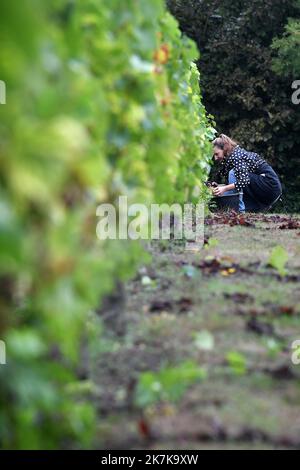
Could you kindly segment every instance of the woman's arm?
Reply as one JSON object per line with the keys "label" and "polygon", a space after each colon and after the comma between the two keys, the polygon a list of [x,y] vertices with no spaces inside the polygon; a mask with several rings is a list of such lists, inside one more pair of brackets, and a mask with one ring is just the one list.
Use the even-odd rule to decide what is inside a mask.
{"label": "woman's arm", "polygon": [[234,183],[223,186],[219,186],[213,190],[213,194],[217,196],[221,196],[224,192],[235,189],[235,185]]}

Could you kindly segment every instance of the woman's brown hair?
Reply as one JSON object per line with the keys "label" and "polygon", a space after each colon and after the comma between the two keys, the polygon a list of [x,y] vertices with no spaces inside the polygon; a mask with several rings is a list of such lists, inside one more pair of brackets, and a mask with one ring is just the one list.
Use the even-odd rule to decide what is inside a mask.
{"label": "woman's brown hair", "polygon": [[220,136],[213,141],[213,145],[223,150],[224,150],[224,155],[227,156],[231,154],[234,149],[238,144],[233,140],[224,134],[220,134]]}

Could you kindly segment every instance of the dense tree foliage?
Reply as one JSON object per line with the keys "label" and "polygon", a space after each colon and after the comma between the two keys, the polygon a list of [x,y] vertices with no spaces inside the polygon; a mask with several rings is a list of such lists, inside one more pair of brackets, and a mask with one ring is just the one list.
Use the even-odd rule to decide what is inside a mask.
{"label": "dense tree foliage", "polygon": [[198,69],[192,61],[197,57],[197,48],[189,38],[182,37],[175,20],[166,10],[162,0],[146,1],[57,0],[49,2],[30,0],[15,2],[1,1],[0,30],[1,79],[7,84],[7,104],[0,109],[1,217],[0,255],[1,259],[0,338],[6,342],[7,365],[0,367],[0,441],[3,448],[46,448],[90,445],[95,414],[82,393],[91,391],[91,383],[79,381],[78,373],[82,340],[95,338],[95,346],[100,342],[100,329],[93,311],[105,293],[111,289],[116,281],[132,274],[143,257],[141,244],[127,241],[104,242],[96,239],[96,206],[102,202],[115,202],[119,194],[128,195],[130,202],[183,202],[191,198],[196,186],[204,198],[203,182],[209,170],[213,132],[201,101]]}
{"label": "dense tree foliage", "polygon": [[[289,201],[289,209],[299,209],[300,203],[299,149],[300,141],[300,117],[299,106],[292,103],[292,83],[299,78],[299,1],[289,0],[232,0],[167,0],[169,8],[179,21],[182,30],[197,42],[201,55],[198,64],[201,71],[201,83],[205,106],[215,117],[219,131],[229,134],[243,145],[262,154],[278,170],[284,185],[285,199]],[[277,73],[284,71],[284,76]]]}

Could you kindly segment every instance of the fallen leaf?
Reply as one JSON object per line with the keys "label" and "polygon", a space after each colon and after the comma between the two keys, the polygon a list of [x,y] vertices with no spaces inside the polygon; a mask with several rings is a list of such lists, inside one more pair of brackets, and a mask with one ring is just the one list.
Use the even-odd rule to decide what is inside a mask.
{"label": "fallen leaf", "polygon": [[300,228],[300,224],[298,220],[294,219],[287,220],[289,221],[283,224],[278,227],[281,230],[293,230],[298,229]]}
{"label": "fallen leaf", "polygon": [[193,304],[193,303],[191,299],[187,297],[183,297],[177,301],[176,304],[178,305],[180,312],[185,312],[189,311]]}
{"label": "fallen leaf", "polygon": [[151,437],[151,432],[150,427],[148,423],[145,419],[144,420],[143,418],[139,420],[137,424],[139,433],[145,438],[148,439]]}
{"label": "fallen leaf", "polygon": [[266,369],[263,371],[269,374],[274,378],[280,380],[291,380],[296,378],[294,377],[296,377],[294,373],[288,365],[284,364],[274,369]]}

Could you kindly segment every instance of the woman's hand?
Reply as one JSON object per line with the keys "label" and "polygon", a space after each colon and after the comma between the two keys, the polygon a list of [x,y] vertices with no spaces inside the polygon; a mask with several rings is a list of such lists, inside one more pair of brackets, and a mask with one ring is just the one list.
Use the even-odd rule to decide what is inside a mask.
{"label": "woman's hand", "polygon": [[223,193],[226,192],[226,186],[219,186],[213,189],[213,195],[216,196],[222,196]]}

